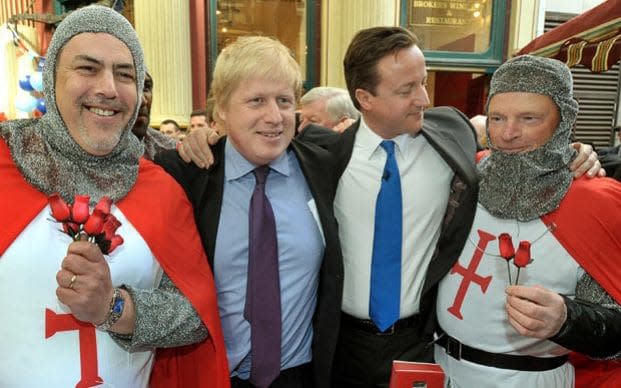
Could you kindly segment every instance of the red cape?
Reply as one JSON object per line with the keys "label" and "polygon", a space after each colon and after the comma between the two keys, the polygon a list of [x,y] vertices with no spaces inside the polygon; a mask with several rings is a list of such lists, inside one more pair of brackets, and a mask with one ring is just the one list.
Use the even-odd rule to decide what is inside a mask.
{"label": "red cape", "polygon": [[[188,387],[221,388],[230,386],[230,382],[226,352],[218,311],[214,281],[195,224],[191,205],[181,187],[159,167],[143,159],[140,163],[137,182],[131,192],[116,204],[145,240],[163,269],[182,293],[188,298],[209,330],[209,339],[198,344],[168,349],[158,349],[150,381],[150,387]],[[0,257],[23,230],[47,204],[47,197],[25,181],[11,158],[9,149],[4,141],[0,139],[0,196],[2,200],[0,214]]]}
{"label": "red cape", "polygon": [[[613,179],[605,178],[582,178],[573,182],[567,194],[556,211],[550,213],[542,218],[547,225],[554,223],[557,227],[552,231],[556,238],[589,275],[593,278],[621,305],[621,267],[618,261],[618,255],[621,250],[621,184]],[[621,361],[594,361],[577,354],[572,354],[571,360],[576,370],[576,388],[621,386]]]}

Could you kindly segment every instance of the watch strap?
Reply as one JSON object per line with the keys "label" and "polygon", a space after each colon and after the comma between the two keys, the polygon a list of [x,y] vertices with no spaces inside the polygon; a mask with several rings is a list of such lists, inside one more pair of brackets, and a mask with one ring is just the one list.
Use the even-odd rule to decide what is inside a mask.
{"label": "watch strap", "polygon": [[119,288],[115,288],[110,304],[110,307],[108,315],[105,321],[101,324],[96,326],[97,329],[101,331],[107,331],[115,324],[116,324],[121,317],[124,309],[125,301]]}

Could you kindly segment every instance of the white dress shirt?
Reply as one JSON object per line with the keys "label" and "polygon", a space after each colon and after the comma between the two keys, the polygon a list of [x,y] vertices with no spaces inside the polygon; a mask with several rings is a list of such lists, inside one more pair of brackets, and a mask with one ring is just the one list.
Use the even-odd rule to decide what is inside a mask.
{"label": "white dress shirt", "polygon": [[[402,264],[400,319],[419,312],[420,297],[428,266],[436,247],[450,192],[450,184],[454,174],[448,165],[423,136],[405,134],[393,138],[396,144],[395,152],[401,180],[403,207]],[[363,319],[369,319],[370,280],[373,244],[375,207],[387,154],[380,146],[382,138],[372,131],[362,118],[355,140],[352,156],[339,182],[334,207],[335,215],[338,222],[344,262],[344,284],[342,310],[350,315]]]}

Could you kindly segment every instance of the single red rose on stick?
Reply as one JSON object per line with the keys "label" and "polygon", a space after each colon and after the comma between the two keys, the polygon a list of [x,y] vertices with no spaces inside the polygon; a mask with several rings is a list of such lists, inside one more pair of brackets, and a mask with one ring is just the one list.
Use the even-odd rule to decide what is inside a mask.
{"label": "single red rose on stick", "polygon": [[111,214],[110,214],[106,216],[103,226],[103,231],[104,235],[107,240],[111,240],[115,234],[116,230],[121,226],[121,224],[115,216]]}
{"label": "single red rose on stick", "polygon": [[514,259],[514,264],[518,267],[524,267],[529,264],[531,259],[531,255],[530,251],[531,243],[527,241],[520,241],[519,246]]}
{"label": "single red rose on stick", "polygon": [[71,216],[71,210],[68,204],[62,199],[58,193],[54,193],[49,198],[49,202],[51,210],[52,217],[60,222],[64,222],[69,220]]}
{"label": "single red rose on stick", "polygon": [[74,239],[74,241],[78,239],[77,237],[80,231],[80,225],[77,224],[69,221],[62,223],[63,227],[63,231],[69,235]]}
{"label": "single red rose on stick", "polygon": [[500,254],[504,259],[509,260],[513,258],[515,254],[514,246],[513,245],[511,236],[507,233],[503,233],[498,236],[499,242],[499,246]]}
{"label": "single red rose on stick", "polygon": [[514,260],[514,265],[518,266],[518,272],[516,278],[516,285],[518,284],[520,272],[521,268],[526,267],[531,261],[531,255],[530,251],[531,243],[528,241],[520,241]]}
{"label": "single red rose on stick", "polygon": [[84,223],[88,220],[90,213],[89,206],[90,196],[86,195],[75,195],[74,202],[72,208],[72,218],[73,222],[80,224]]}
{"label": "single red rose on stick", "polygon": [[119,246],[123,244],[124,240],[123,239],[120,235],[114,235],[110,241],[110,246],[108,250],[107,254],[109,254]]}
{"label": "single red rose on stick", "polygon": [[84,225],[83,230],[90,236],[95,236],[103,232],[104,221],[105,215],[102,210],[95,208],[93,212],[88,219]]}
{"label": "single red rose on stick", "polygon": [[514,257],[515,253],[514,247],[512,241],[512,237],[507,233],[501,233],[498,238],[499,242],[499,246],[500,256],[506,260],[509,280],[509,284],[512,284],[511,273],[509,263],[510,260]]}
{"label": "single red rose on stick", "polygon": [[96,204],[95,209],[98,209],[102,211],[104,215],[109,215],[111,210],[112,201],[110,197],[106,196],[105,196],[100,199],[98,203]]}

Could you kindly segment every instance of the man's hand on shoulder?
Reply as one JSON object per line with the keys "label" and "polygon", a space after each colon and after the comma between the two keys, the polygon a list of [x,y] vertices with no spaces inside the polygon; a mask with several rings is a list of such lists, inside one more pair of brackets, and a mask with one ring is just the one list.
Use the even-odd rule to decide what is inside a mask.
{"label": "man's hand on shoulder", "polygon": [[345,131],[348,128],[354,123],[356,122],[356,120],[349,118],[343,118],[339,123],[332,128],[333,131],[341,133]]}
{"label": "man's hand on shoulder", "polygon": [[603,177],[607,174],[602,167],[597,154],[591,145],[577,142],[571,144],[570,147],[574,148],[578,153],[577,157],[571,162],[569,167],[572,172],[575,180],[586,174],[589,179],[596,176]]}
{"label": "man's hand on shoulder", "polygon": [[218,133],[218,132],[208,128],[197,128],[187,135],[185,139],[181,142],[177,148],[180,157],[187,163],[192,162],[202,168],[207,168],[214,163],[213,155],[209,146],[216,143],[221,136]]}

